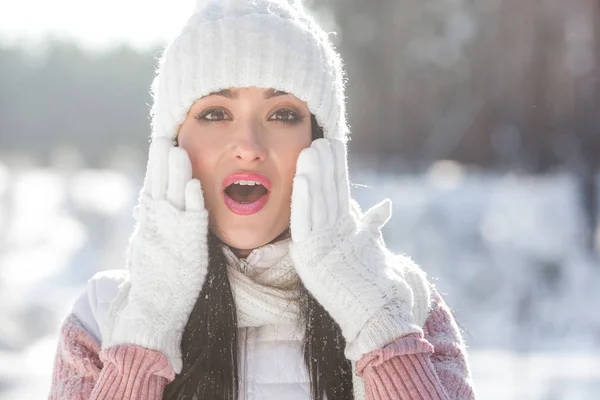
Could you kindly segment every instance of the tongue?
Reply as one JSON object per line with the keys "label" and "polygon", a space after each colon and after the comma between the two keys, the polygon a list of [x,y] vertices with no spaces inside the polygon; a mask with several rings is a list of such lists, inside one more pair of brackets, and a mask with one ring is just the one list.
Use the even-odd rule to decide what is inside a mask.
{"label": "tongue", "polygon": [[230,197],[235,201],[239,203],[251,203],[256,201],[262,196],[268,192],[262,185],[253,185],[255,186],[234,184],[226,189],[226,194]]}

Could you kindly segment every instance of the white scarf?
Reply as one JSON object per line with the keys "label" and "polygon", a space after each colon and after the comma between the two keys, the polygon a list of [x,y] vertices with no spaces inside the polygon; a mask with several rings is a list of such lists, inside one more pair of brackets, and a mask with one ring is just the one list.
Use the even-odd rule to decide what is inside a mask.
{"label": "white scarf", "polygon": [[[238,322],[238,327],[256,327],[272,324],[297,324],[299,320],[299,308],[297,300],[299,295],[298,285],[299,280],[289,253],[290,238],[255,249],[244,259],[238,259],[229,247],[223,245],[223,250],[227,263],[228,273],[237,310]],[[355,400],[365,400],[364,384],[362,379],[355,374],[355,363],[352,361],[352,368],[354,395]]]}
{"label": "white scarf", "polygon": [[291,239],[287,239],[258,248],[252,251],[246,259],[238,259],[228,247],[224,246],[223,250],[227,261],[228,273],[237,309],[238,327],[257,327],[272,324],[294,324],[298,322],[299,309],[297,300],[299,295],[298,285],[299,279],[296,273],[288,249]]}

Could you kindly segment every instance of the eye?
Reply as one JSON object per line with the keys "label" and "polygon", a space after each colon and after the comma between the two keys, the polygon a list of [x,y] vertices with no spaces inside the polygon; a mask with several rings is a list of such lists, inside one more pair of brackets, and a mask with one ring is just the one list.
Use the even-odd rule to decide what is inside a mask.
{"label": "eye", "polygon": [[216,122],[225,121],[223,120],[231,119],[223,109],[209,109],[204,111],[195,118],[204,122],[210,122],[208,123]]}
{"label": "eye", "polygon": [[303,117],[299,115],[296,111],[289,109],[280,109],[275,112],[269,120],[272,120],[289,124],[297,124],[302,121]]}

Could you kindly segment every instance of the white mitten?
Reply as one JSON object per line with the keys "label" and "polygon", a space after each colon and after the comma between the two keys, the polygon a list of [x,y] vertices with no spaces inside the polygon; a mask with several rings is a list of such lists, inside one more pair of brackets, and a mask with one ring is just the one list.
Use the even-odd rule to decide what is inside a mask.
{"label": "white mitten", "polygon": [[130,278],[120,287],[120,291],[111,305],[108,324],[103,335],[103,349],[118,344],[133,344],[162,352],[170,362],[175,372],[179,374],[182,368],[181,340],[183,331],[203,285],[207,273],[208,263],[207,235],[208,231],[208,214],[205,208],[200,182],[192,177],[192,166],[184,148],[174,147],[167,138],[156,138],[151,145],[146,177],[138,205],[134,211],[137,225],[129,243],[127,264]]}
{"label": "white mitten", "polygon": [[391,215],[391,202],[387,199],[373,207],[363,215],[351,203],[344,142],[337,140],[318,139],[299,155],[292,197],[291,226],[292,241],[290,252],[297,272],[307,290],[318,300],[340,326],[347,343],[345,353],[347,359],[358,360],[362,355],[384,346],[402,336],[420,331],[429,307],[430,289],[424,273],[407,258],[392,254],[387,250],[380,231]]}

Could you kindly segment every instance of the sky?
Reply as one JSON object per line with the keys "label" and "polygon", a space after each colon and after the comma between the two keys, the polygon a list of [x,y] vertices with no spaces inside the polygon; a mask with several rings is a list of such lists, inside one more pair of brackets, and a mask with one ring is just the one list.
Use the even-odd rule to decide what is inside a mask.
{"label": "sky", "polygon": [[194,0],[104,0],[98,1],[78,0],[0,0],[0,43],[37,42],[44,37],[49,36],[72,39],[90,48],[103,48],[126,42],[136,47],[145,48],[159,43],[163,44],[176,35],[194,7]]}

